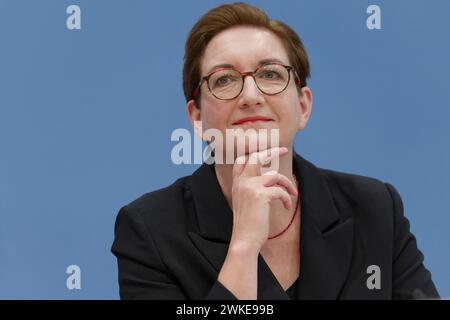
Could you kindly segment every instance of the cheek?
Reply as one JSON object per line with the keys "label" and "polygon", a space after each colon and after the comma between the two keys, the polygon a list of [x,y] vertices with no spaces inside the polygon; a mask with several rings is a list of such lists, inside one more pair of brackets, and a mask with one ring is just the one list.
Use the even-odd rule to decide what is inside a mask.
{"label": "cheek", "polygon": [[282,102],[277,109],[277,116],[279,117],[280,135],[285,137],[290,136],[294,133],[297,132],[301,116],[300,100],[298,96],[295,91],[294,94],[289,94],[291,95],[285,97]]}
{"label": "cheek", "polygon": [[299,99],[294,96],[284,100],[282,104],[278,110],[278,114],[280,118],[281,122],[288,124],[288,123],[295,122],[295,119],[297,119],[299,115],[299,109],[300,104]]}
{"label": "cheek", "polygon": [[205,104],[201,107],[205,107],[202,112],[202,117],[203,127],[206,129],[213,128],[218,129],[222,131],[227,128],[227,122],[229,118],[229,112],[227,112],[227,108],[225,106]]}

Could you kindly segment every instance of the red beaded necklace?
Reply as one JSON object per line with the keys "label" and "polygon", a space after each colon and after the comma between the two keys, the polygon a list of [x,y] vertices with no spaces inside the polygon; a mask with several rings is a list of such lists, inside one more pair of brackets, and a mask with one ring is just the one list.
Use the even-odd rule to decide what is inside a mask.
{"label": "red beaded necklace", "polygon": [[[293,216],[292,217],[288,225],[282,231],[277,234],[273,236],[269,236],[268,239],[269,240],[276,238],[280,236],[286,232],[289,229],[293,222],[299,207],[300,201],[300,188],[297,182],[298,188],[298,192],[297,201]],[[295,180],[295,175],[294,178]]]}

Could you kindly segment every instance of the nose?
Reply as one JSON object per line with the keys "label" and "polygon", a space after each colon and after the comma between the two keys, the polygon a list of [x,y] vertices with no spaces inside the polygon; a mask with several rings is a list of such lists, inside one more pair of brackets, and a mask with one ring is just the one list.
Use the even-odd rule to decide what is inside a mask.
{"label": "nose", "polygon": [[259,90],[253,77],[247,74],[244,79],[243,88],[238,101],[239,107],[243,108],[257,106],[261,106],[264,102],[264,98],[263,93]]}

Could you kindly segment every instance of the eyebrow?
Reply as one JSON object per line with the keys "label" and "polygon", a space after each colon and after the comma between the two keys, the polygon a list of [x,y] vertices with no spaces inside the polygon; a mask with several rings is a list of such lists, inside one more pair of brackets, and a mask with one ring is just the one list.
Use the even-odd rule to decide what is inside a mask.
{"label": "eyebrow", "polygon": [[[264,59],[259,61],[258,63],[258,67],[262,65],[273,63],[279,63],[284,65],[285,63],[278,59],[274,58],[267,58],[269,59]],[[235,68],[235,66],[231,64],[227,63],[222,63],[224,64],[219,64],[212,67],[212,68],[205,74],[208,75],[214,71],[215,69],[222,68]]]}

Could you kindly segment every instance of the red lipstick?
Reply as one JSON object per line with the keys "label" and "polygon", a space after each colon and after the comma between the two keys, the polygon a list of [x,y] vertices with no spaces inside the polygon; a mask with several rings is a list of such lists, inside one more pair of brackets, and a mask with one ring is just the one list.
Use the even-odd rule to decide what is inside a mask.
{"label": "red lipstick", "polygon": [[272,119],[266,117],[260,116],[253,116],[251,117],[247,117],[240,119],[232,124],[234,125],[238,125],[246,122],[263,121],[272,121]]}

